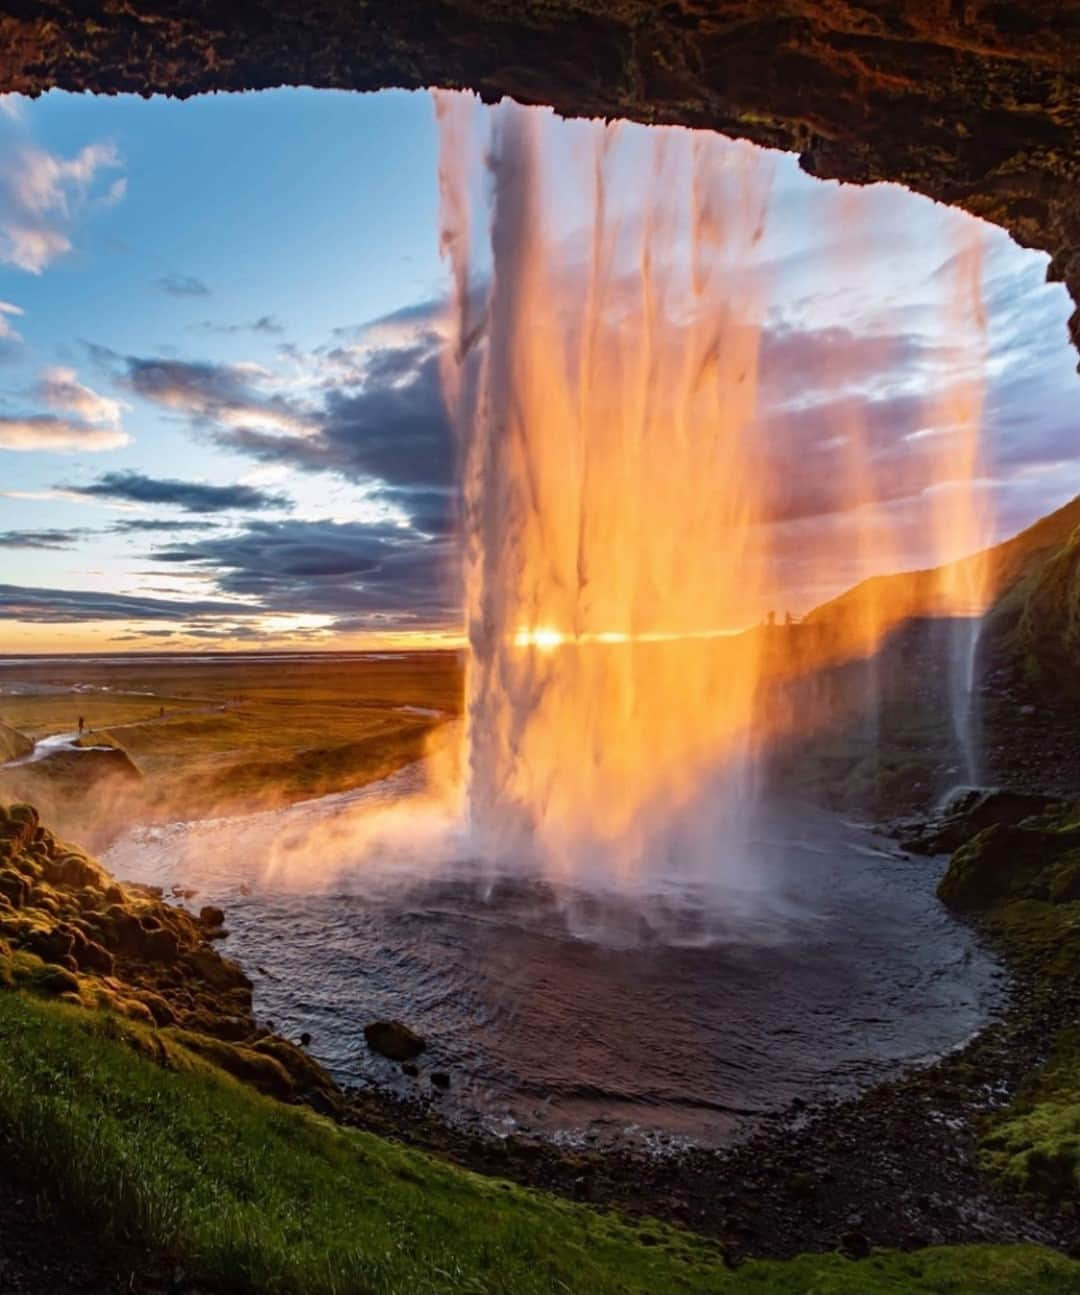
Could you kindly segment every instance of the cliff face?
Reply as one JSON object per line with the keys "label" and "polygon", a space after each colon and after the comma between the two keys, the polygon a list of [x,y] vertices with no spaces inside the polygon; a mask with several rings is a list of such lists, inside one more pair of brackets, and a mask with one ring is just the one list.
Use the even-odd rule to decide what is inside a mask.
{"label": "cliff face", "polygon": [[[698,0],[289,0],[248,0],[242,5],[209,6],[202,0],[25,0],[0,16],[0,88],[34,94],[55,86],[76,91],[190,94],[291,84],[370,90],[384,87],[469,86],[491,100],[507,94],[524,102],[550,104],[566,115],[612,116],[714,129],[799,153],[808,172],[860,183],[888,179],[1006,226],[1021,243],[1053,253],[1051,271],[1080,302],[1080,5],[1070,0]],[[1072,338],[1080,345],[1080,310],[1071,321]]]}

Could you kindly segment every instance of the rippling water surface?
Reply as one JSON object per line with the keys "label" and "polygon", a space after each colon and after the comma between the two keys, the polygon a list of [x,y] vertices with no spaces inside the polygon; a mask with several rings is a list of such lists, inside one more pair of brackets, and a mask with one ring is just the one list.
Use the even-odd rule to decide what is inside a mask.
{"label": "rippling water surface", "polygon": [[[628,1136],[723,1143],[792,1100],[848,1093],[957,1046],[985,1023],[1001,1000],[1002,971],[966,928],[954,923],[933,897],[941,863],[905,859],[868,831],[813,808],[772,805],[742,852],[741,866],[762,883],[749,893],[704,892],[665,881],[589,891],[471,864],[451,831],[401,849],[352,856],[336,826],[394,804],[407,808],[421,776],[409,770],[376,786],[260,815],[137,829],[116,842],[104,861],[121,878],[198,887],[194,908],[211,901],[225,907],[230,935],[223,948],[253,976],[257,1014],[288,1036],[311,1032],[311,1051],[343,1084],[428,1092],[430,1070],[449,1071],[452,1087],[440,1100],[450,1118],[592,1141]],[[429,1040],[418,1081],[367,1050],[362,1031],[367,1021],[401,1018]],[[287,857],[292,838],[308,846],[300,869],[267,869],[268,860]],[[313,866],[310,843],[326,839],[325,866]]]}

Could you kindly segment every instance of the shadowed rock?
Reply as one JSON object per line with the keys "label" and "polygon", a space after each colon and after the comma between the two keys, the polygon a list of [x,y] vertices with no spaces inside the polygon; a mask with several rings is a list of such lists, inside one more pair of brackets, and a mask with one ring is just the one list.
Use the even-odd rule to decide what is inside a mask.
{"label": "shadowed rock", "polygon": [[324,1114],[340,1115],[343,1098],[329,1075],[302,1050],[258,1027],[252,1014],[252,984],[242,969],[206,943],[210,932],[188,912],[163,901],[158,888],[119,884],[94,860],[43,828],[32,805],[0,808],[0,985],[57,997],[86,1008],[112,1012],[153,1032],[149,1036],[132,1035],[132,1042],[165,1065],[181,1059],[178,1050],[200,1057],[281,1100],[304,1102]]}
{"label": "shadowed rock", "polygon": [[403,1062],[411,1060],[422,1053],[426,1047],[425,1040],[399,1021],[376,1021],[364,1027],[364,1036],[369,1048],[392,1060]]}

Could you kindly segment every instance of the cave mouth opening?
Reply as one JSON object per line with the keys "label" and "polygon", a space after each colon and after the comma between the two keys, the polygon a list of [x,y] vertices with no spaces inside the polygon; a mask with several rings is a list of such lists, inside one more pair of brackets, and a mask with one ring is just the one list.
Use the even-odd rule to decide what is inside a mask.
{"label": "cave mouth opening", "polygon": [[[1015,304],[1062,317],[1067,305],[1001,232],[894,188],[844,189],[804,176],[791,157],[676,129],[558,122],[546,111],[444,103],[442,149],[428,99],[282,93],[136,106],[150,125],[119,126],[131,102],[49,99],[10,118],[34,176],[62,186],[63,201],[43,205],[35,184],[11,191],[20,218],[43,217],[37,239],[9,239],[24,291],[7,314],[36,346],[28,319],[64,316],[87,371],[29,375],[23,388],[82,422],[82,459],[27,484],[26,496],[63,484],[62,508],[117,506],[98,589],[79,590],[86,624],[119,581],[126,642],[158,645],[161,590],[175,606],[171,646],[392,647],[455,641],[463,594],[445,575],[466,565],[465,596],[474,598],[467,839],[460,820],[374,843],[400,870],[389,904],[363,890],[368,810],[328,819],[179,825],[173,834],[127,833],[108,862],[128,876],[247,899],[248,880],[282,883],[237,912],[237,945],[256,966],[289,930],[292,983],[260,983],[262,1010],[307,1032],[300,999],[317,991],[324,1028],[357,953],[330,969],[315,956],[343,908],[371,919],[368,947],[396,950],[380,992],[388,1009],[410,973],[424,1029],[461,1040],[454,1066],[502,1068],[499,1112],[520,1123],[530,1101],[528,1067],[566,1063],[546,1079],[575,1129],[642,1116],[656,1072],[645,1066],[623,1091],[575,1108],[574,1084],[612,1052],[641,1052],[672,983],[687,987],[668,1114],[701,1090],[701,1031],[712,1036],[710,1096],[667,1130],[690,1135],[747,1096],[731,1073],[731,1039],[753,1054],[762,1011],[731,1021],[690,993],[747,974],[778,994],[777,1036],[805,1016],[806,965],[815,959],[820,1014],[792,1051],[776,1050],[769,1106],[840,1077],[819,1070],[821,1019],[834,1026],[833,1053],[878,1078],[967,1036],[993,1004],[994,966],[973,953],[961,978],[942,982],[936,957],[957,937],[914,869],[894,871],[885,903],[872,840],[758,797],[761,747],[804,792],[806,762],[833,770],[816,739],[837,737],[858,775],[880,781],[898,696],[916,678],[941,684],[904,700],[947,756],[927,777],[969,781],[975,639],[963,635],[985,611],[994,572],[970,557],[1074,493],[1058,476],[1066,421],[1034,423],[1033,412],[1072,367],[1067,349],[1038,346]],[[883,922],[863,943],[913,996],[896,999],[874,1057],[850,1027],[851,943],[835,937],[872,906]],[[139,230],[139,282],[155,293],[150,322],[106,290],[51,274],[98,248],[126,257]],[[592,983],[601,1061],[554,1047],[584,983]],[[442,965],[419,962],[414,932],[396,928],[403,898],[445,918]],[[542,967],[558,992],[537,995],[523,1051],[519,987]],[[717,865],[717,844],[747,801],[766,805]],[[485,985],[470,972],[476,916],[491,923]],[[376,1067],[357,1074],[343,1052],[336,1071],[345,1082],[387,1079]],[[566,950],[582,947],[580,979],[557,980]],[[70,435],[37,410],[21,420],[38,434]],[[523,837],[539,847],[540,869],[516,871]],[[474,1051],[493,1014],[500,1020],[496,1051]],[[195,479],[160,474],[164,445]],[[518,935],[525,926],[536,959],[522,972]],[[897,1041],[896,1018],[927,1025]],[[643,948],[654,957],[652,981],[639,980]],[[909,621],[931,626],[914,645],[904,635]],[[616,1007],[644,989],[632,1021]],[[134,206],[125,234],[108,226]],[[843,881],[821,861],[850,863]],[[440,229],[450,274],[435,259]],[[311,892],[298,917],[295,886]]]}

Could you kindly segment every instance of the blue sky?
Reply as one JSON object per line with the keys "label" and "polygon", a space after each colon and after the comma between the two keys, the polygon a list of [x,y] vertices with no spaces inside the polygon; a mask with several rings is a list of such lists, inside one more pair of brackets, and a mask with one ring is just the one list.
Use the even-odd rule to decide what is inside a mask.
{"label": "blue sky", "polygon": [[[179,101],[50,94],[35,102],[9,98],[0,105],[0,384],[0,652],[183,646],[357,645],[415,630],[456,630],[455,545],[447,520],[453,458],[436,388],[445,278],[438,252],[437,148],[432,104],[426,95],[280,91]],[[792,158],[779,157],[762,260],[770,281],[764,398],[769,419],[820,440],[838,396],[821,388],[821,354],[846,355],[843,397],[864,402],[889,454],[918,428],[909,397],[936,378],[925,340],[941,333],[941,279],[955,214],[889,186],[858,193],[855,229],[837,219],[839,188],[803,177]],[[1046,258],[1017,249],[1002,232],[984,227],[984,291],[989,324],[986,448],[996,536],[1010,533],[1080,491],[1076,361],[1064,334],[1069,305],[1061,287],[1043,285]],[[823,598],[865,572],[839,565],[830,579],[790,591],[797,606]],[[572,153],[582,127],[550,124],[549,148]],[[563,205],[575,212],[574,168],[568,164]],[[778,522],[801,547],[800,517]],[[858,359],[865,338],[878,339],[871,355]]]}

